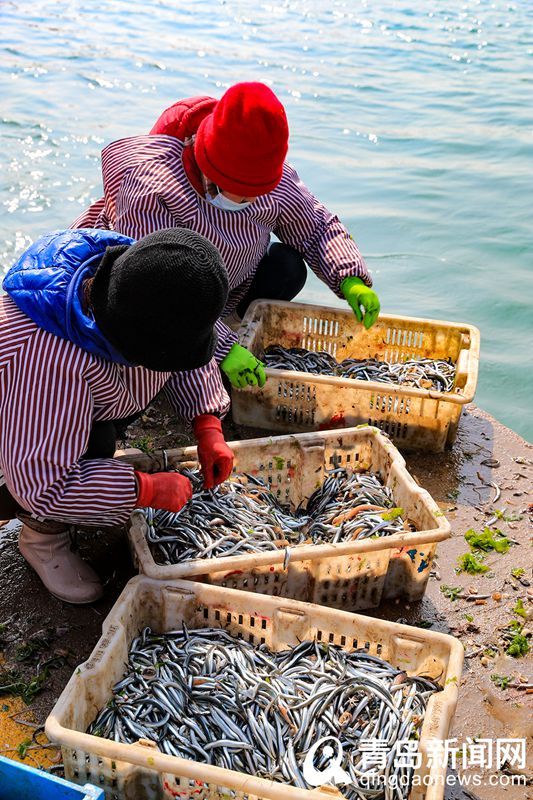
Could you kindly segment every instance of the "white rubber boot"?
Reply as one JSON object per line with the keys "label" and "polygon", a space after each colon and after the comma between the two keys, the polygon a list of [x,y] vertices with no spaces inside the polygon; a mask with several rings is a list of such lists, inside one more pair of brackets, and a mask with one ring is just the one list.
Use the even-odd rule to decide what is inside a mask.
{"label": "white rubber boot", "polygon": [[87,562],[71,549],[70,537],[68,530],[55,534],[46,534],[40,533],[24,523],[19,535],[19,550],[25,559],[36,572],[50,593],[59,599],[72,604],[89,604],[99,599],[103,593],[103,588],[97,575]]}

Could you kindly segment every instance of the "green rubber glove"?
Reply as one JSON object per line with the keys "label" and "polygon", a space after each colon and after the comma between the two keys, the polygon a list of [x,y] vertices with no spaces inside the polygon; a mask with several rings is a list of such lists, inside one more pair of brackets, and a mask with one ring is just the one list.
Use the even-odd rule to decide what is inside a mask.
{"label": "green rubber glove", "polygon": [[259,360],[249,351],[240,345],[235,343],[221,363],[220,367],[230,380],[232,386],[236,388],[245,388],[247,385],[263,387],[266,381],[266,375],[263,363]]}
{"label": "green rubber glove", "polygon": [[[358,277],[348,277],[342,282],[340,287],[343,294],[348,303],[354,312],[356,317],[359,322],[363,322],[365,328],[368,329],[376,322],[380,311],[380,303],[377,294],[370,288]],[[364,311],[364,317],[362,312],[361,307]]]}

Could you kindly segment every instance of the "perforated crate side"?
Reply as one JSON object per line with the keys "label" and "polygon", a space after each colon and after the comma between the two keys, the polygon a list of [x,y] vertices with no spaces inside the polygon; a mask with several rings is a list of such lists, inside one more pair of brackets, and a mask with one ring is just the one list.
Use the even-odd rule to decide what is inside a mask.
{"label": "perforated crate side", "polygon": [[[194,762],[163,755],[151,746],[126,745],[82,733],[97,713],[93,707],[102,708],[109,698],[111,686],[123,676],[125,658],[131,639],[147,624],[159,632],[175,629],[185,622],[189,629],[208,626],[220,627],[257,644],[264,642],[273,649],[281,649],[311,639],[349,649],[362,649],[382,657],[409,674],[432,676],[444,689],[430,699],[420,737],[420,752],[426,754],[428,738],[437,736],[443,739],[447,737],[456,702],[463,655],[462,646],[450,636],[294,601],[217,588],[185,581],[163,583],[138,576],[127,585],[105,623],[102,637],[88,661],[76,670],[47,721],[46,733],[64,748],[68,770],[75,761],[79,779],[104,777],[107,800],[161,800],[161,781],[174,774],[181,778],[178,785],[188,788],[192,779],[207,799],[220,800],[225,796],[217,787],[227,787],[238,798],[259,798],[266,800],[324,800],[323,792],[303,790]],[[136,796],[130,792],[140,775]],[[432,800],[442,798],[443,792],[438,789]]]}
{"label": "perforated crate side", "polygon": [[477,379],[479,344],[479,332],[471,326],[438,321],[385,315],[368,331],[355,323],[351,312],[346,310],[277,301],[258,300],[251,304],[243,320],[239,333],[241,342],[259,357],[263,357],[265,348],[274,343],[288,347],[299,346],[312,350],[325,350],[340,360],[346,357],[372,357],[393,362],[426,357],[450,359],[457,365],[456,386],[452,392],[442,393],[433,390],[396,386],[269,369],[267,384],[262,388],[232,391],[233,417],[238,424],[266,428],[278,432],[289,431],[296,432],[347,427],[366,423],[379,428],[405,449],[420,449],[438,452],[454,441],[463,405],[473,398]]}
{"label": "perforated crate side", "polygon": [[[286,555],[284,550],[209,559],[202,559],[166,566],[156,564],[146,541],[146,520],[136,512],[130,522],[129,537],[142,573],[160,579],[191,578],[219,586],[321,603],[351,610],[374,607],[379,604],[386,583],[391,594],[393,585],[398,587],[399,596],[420,595],[427,583],[430,565],[415,564],[417,550],[433,552],[436,542],[450,535],[449,525],[430,496],[417,486],[406,470],[404,460],[390,442],[371,427],[341,431],[274,437],[230,443],[235,455],[235,470],[255,475],[268,482],[273,492],[282,501],[289,499],[296,506],[304,504],[323,481],[325,470],[341,466],[361,471],[374,471],[393,492],[395,502],[416,525],[416,532],[394,537],[333,545],[305,545],[290,548],[288,565],[284,564]],[[387,578],[393,556],[405,560],[405,582]],[[189,463],[196,458],[196,448],[169,451],[169,457]],[[408,582],[409,573],[413,581],[413,588]]]}
{"label": "perforated crate side", "polygon": [[434,398],[412,396],[404,389],[401,394],[392,392],[385,383],[378,389],[364,386],[362,381],[351,381],[335,378],[319,381],[316,376],[306,376],[302,373],[289,373],[269,369],[267,382],[262,389],[235,390],[232,394],[233,420],[242,425],[269,429],[277,433],[303,433],[312,431],[344,428],[366,424],[376,427],[389,436],[402,449],[419,449],[440,453],[455,434],[463,406]]}

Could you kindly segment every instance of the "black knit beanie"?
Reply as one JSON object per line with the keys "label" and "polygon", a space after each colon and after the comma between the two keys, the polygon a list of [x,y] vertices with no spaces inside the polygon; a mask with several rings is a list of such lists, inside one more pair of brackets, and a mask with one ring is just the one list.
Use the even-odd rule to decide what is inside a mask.
{"label": "black knit beanie", "polygon": [[220,255],[215,247],[201,235],[186,229],[173,228],[154,232],[130,246],[108,247],[95,273],[90,292],[90,301],[96,323],[105,337],[128,362],[158,371],[175,371],[195,369],[208,363],[214,352],[217,337],[213,327],[225,306],[228,294],[227,275]]}

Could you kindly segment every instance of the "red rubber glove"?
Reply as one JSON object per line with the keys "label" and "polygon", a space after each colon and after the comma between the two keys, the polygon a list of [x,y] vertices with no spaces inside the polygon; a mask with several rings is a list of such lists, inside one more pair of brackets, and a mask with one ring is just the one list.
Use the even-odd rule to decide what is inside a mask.
{"label": "red rubber glove", "polygon": [[136,507],[150,507],[175,512],[179,511],[192,497],[192,486],[190,480],[181,474],[165,472],[151,474],[135,471],[138,490],[138,495],[136,501]]}
{"label": "red rubber glove", "polygon": [[233,466],[233,453],[224,440],[220,419],[212,415],[206,414],[196,418],[193,423],[193,428],[198,444],[198,457],[202,470],[205,488],[210,489],[226,480],[230,477]]}

